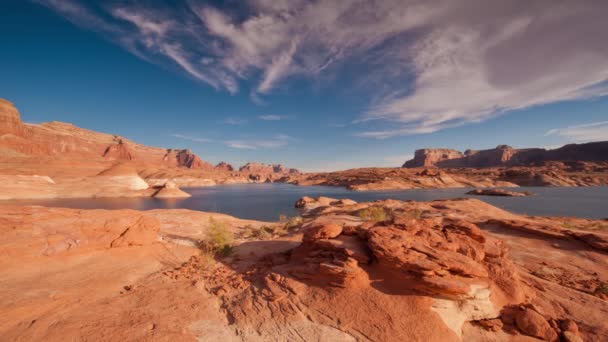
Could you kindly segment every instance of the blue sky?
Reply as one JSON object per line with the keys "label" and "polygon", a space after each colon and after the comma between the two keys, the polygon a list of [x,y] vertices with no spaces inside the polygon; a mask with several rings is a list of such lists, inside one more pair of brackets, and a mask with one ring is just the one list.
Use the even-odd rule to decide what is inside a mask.
{"label": "blue sky", "polygon": [[451,1],[386,0],[382,1],[211,1],[103,1],[52,0],[10,1],[0,3],[0,96],[15,103],[26,122],[65,121],[90,129],[117,134],[147,145],[192,149],[204,159],[215,163],[224,160],[239,166],[248,161],[279,163],[309,171],[371,166],[400,166],[417,148],[439,147],[483,149],[506,143],[516,147],[556,147],[566,143],[608,139],[608,45],[604,42],[608,24],[604,18],[608,5],[590,1],[564,1],[559,7],[550,2],[500,1],[486,8],[483,1],[463,0],[456,8]]}

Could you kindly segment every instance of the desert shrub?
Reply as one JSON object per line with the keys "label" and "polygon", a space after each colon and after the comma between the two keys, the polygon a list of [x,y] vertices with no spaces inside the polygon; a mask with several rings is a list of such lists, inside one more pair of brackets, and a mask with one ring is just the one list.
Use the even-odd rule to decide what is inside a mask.
{"label": "desert shrub", "polygon": [[232,233],[228,231],[224,222],[218,221],[211,217],[209,219],[209,225],[205,239],[199,244],[200,250],[214,256],[229,256],[232,252],[233,237]]}
{"label": "desert shrub", "polygon": [[255,227],[249,224],[242,228],[243,230],[240,237],[247,239],[265,239],[271,237],[274,228],[269,226]]}
{"label": "desert shrub", "polygon": [[601,283],[595,290],[595,294],[599,294],[608,295],[608,283]]}
{"label": "desert shrub", "polygon": [[299,227],[303,222],[303,218],[300,216],[295,216],[288,219],[287,220],[284,224],[284,225],[285,230],[289,230],[288,231]]}
{"label": "desert shrub", "polygon": [[379,206],[371,206],[364,209],[358,211],[358,216],[363,219],[367,221],[371,221],[378,222],[388,221],[392,220],[393,216],[391,210],[387,208]]}
{"label": "desert shrub", "polygon": [[302,217],[298,216],[290,218],[282,214],[278,223],[271,225],[267,225],[259,227],[255,227],[249,224],[243,227],[242,228],[239,234],[239,238],[250,239],[267,239],[271,238],[275,236],[282,236],[288,234],[290,230],[297,228],[302,222]]}

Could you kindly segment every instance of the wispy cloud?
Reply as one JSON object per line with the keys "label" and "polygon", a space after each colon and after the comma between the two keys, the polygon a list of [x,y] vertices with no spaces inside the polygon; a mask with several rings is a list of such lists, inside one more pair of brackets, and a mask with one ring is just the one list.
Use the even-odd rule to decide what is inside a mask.
{"label": "wispy cloud", "polygon": [[545,136],[558,136],[566,138],[571,141],[578,142],[603,141],[608,141],[608,121],[601,121],[603,122],[598,122],[565,127],[566,128],[553,129],[546,132]]}
{"label": "wispy cloud", "polygon": [[292,138],[289,136],[281,134],[267,139],[247,139],[229,140],[224,143],[229,147],[237,149],[248,149],[252,150],[259,149],[274,149],[286,146]]}
{"label": "wispy cloud", "polygon": [[268,121],[278,121],[288,119],[288,116],[280,115],[262,115],[257,117],[259,120]]}
{"label": "wispy cloud", "polygon": [[221,124],[232,125],[243,125],[247,123],[248,121],[244,119],[231,118],[227,118],[225,119],[220,121]]}
{"label": "wispy cloud", "polygon": [[190,141],[202,143],[212,142],[213,141],[212,139],[197,137],[190,136],[186,135],[178,134],[171,134],[171,136],[177,138]]}
{"label": "wispy cloud", "polygon": [[[282,88],[291,77],[315,80],[328,76],[342,87],[346,84],[361,83],[374,79],[378,86],[368,86],[369,106],[359,117],[362,137],[376,138],[429,133],[461,125],[480,122],[511,111],[559,101],[584,99],[608,95],[608,46],[606,42],[608,1],[567,1],[539,0],[532,3],[521,0],[496,0],[491,7],[483,0],[433,0],[349,0],[289,1],[247,0],[244,5],[220,8],[201,1],[188,1],[175,7],[160,7],[157,2],[131,2],[121,5],[112,2],[96,5],[80,0],[36,0],[81,26],[99,31],[140,57],[158,63],[171,63],[192,77],[215,87],[235,94],[243,84],[251,85],[250,98],[257,103],[263,103],[265,95]],[[380,121],[389,129],[369,130],[370,121]],[[365,72],[354,73],[344,66],[360,63]]]}

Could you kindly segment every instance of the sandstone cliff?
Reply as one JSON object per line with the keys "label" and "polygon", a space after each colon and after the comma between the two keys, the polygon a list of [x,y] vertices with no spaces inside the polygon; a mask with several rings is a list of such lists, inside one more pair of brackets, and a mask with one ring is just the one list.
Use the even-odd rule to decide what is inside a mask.
{"label": "sandstone cliff", "polygon": [[478,168],[508,166],[538,166],[553,161],[590,161],[595,162],[608,161],[608,141],[579,144],[569,144],[557,149],[549,150],[541,148],[515,149],[507,145],[500,145],[493,149],[483,150],[468,150],[463,153],[455,150],[443,149],[425,149],[417,150],[413,159],[405,162],[403,166],[407,168],[436,166],[437,167],[471,167]]}
{"label": "sandstone cliff", "polygon": [[18,111],[13,104],[0,98],[0,149],[2,155],[15,156],[58,157],[75,160],[99,161],[104,160],[133,161],[150,166],[163,167],[183,167],[197,169],[213,169],[212,165],[204,161],[189,150],[179,150],[151,147],[135,143],[127,139],[114,135],[87,130],[67,123],[55,122],[36,124],[28,124],[22,122]]}

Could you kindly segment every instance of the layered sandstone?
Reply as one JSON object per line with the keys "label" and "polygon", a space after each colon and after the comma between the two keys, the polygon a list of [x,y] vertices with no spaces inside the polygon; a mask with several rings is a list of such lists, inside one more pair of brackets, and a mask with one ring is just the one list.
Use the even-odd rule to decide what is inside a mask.
{"label": "layered sandstone", "polygon": [[6,134],[10,134],[18,136],[23,136],[23,126],[21,122],[20,115],[18,111],[11,102],[0,98],[0,136]]}
{"label": "layered sandstone", "polygon": [[493,149],[483,150],[467,150],[464,154],[456,150],[442,149],[427,149],[417,150],[413,159],[404,163],[403,167],[409,168],[434,166],[444,168],[453,167],[473,167],[478,168],[508,166],[530,166],[541,165],[553,161],[580,161],[603,162],[608,161],[608,141],[579,144],[569,144],[557,149],[548,150],[540,148],[515,149],[507,145],[500,145]]}
{"label": "layered sandstone", "polygon": [[119,136],[97,132],[77,127],[68,123],[55,122],[36,124],[23,123],[17,110],[10,102],[0,99],[0,147],[4,150],[23,155],[41,157],[58,157],[76,160],[89,160],[136,161],[149,165],[160,167],[213,168],[210,164],[203,161],[189,150],[178,150],[157,148],[138,144]]}
{"label": "layered sandstone", "polygon": [[414,158],[403,165],[405,167],[428,167],[433,166],[439,162],[447,160],[454,159],[462,158],[464,155],[460,152],[456,150],[450,149],[420,149],[415,151]]}

